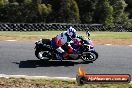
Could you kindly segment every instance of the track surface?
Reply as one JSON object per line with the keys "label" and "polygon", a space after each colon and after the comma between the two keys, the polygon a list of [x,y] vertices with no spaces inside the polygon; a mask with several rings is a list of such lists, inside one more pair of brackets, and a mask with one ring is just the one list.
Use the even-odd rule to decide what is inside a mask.
{"label": "track surface", "polygon": [[78,67],[81,66],[85,69],[87,73],[92,74],[96,74],[100,73],[103,74],[109,73],[108,74],[112,73],[115,74],[128,74],[132,75],[132,46],[114,45],[96,45],[95,47],[99,54],[99,57],[95,62],[91,63],[81,63],[78,61],[66,61],[62,62],[58,61],[51,61],[47,63],[44,63],[38,60],[37,59],[34,54],[34,42],[27,42],[9,41],[0,41],[0,74],[13,75],[21,75],[38,76],[65,77],[75,77]]}

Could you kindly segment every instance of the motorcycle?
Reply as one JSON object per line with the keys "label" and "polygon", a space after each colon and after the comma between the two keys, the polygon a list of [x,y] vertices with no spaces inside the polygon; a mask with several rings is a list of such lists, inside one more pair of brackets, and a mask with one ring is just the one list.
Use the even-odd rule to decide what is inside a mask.
{"label": "motorcycle", "polygon": [[[98,58],[98,54],[95,49],[92,43],[92,42],[93,41],[88,38],[78,37],[71,42],[70,43],[71,46],[73,47],[74,53],[69,53],[68,57],[66,58],[68,59],[61,59],[64,60],[77,60],[81,59],[85,62],[94,61]],[[58,60],[56,57],[56,55],[55,48],[51,46],[51,40],[49,39],[40,39],[39,41],[35,42],[36,46],[35,44],[35,56],[39,59],[45,61],[54,60]],[[66,50],[67,44],[69,43],[67,43],[61,47],[64,48],[62,49]],[[89,38],[89,35],[88,36]]]}

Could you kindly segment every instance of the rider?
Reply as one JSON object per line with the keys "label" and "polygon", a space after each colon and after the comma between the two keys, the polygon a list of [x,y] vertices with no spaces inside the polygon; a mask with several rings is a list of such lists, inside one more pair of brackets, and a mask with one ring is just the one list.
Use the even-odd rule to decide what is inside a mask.
{"label": "rider", "polygon": [[[51,43],[53,47],[54,46],[56,49],[56,58],[62,60],[62,59],[67,57],[69,53],[72,53],[73,51],[72,46],[71,48],[70,42],[72,39],[77,37],[76,34],[76,30],[71,26],[66,30],[68,31],[65,31],[59,34],[54,38],[53,38]],[[62,47],[63,45],[67,45],[67,50],[65,51]]]}

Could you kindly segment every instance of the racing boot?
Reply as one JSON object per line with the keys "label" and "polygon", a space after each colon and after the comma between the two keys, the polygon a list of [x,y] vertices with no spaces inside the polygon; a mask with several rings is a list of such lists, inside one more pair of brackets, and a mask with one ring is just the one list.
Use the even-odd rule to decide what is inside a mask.
{"label": "racing boot", "polygon": [[62,60],[63,58],[63,54],[58,52],[56,54],[56,59],[58,60]]}
{"label": "racing boot", "polygon": [[61,47],[58,47],[56,50],[56,59],[61,60],[63,59],[63,55],[64,51]]}

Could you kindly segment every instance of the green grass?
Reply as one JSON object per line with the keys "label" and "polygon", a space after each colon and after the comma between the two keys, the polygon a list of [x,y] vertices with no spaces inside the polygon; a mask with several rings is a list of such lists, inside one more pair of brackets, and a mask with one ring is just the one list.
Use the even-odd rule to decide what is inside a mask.
{"label": "green grass", "polygon": [[[132,39],[132,32],[91,32],[91,38],[115,38],[124,39],[125,38]],[[80,32],[81,35],[85,36],[85,32]]]}
{"label": "green grass", "polygon": [[0,88],[132,88],[132,84],[87,84],[80,86],[77,85],[76,81],[61,80],[49,79],[51,80],[45,79],[33,79],[17,78],[7,78],[9,79],[5,78],[0,78]]}
{"label": "green grass", "polygon": [[[22,37],[27,38],[25,37],[29,38],[27,37],[41,38],[52,38],[56,36],[58,34],[62,32],[63,31],[49,31],[35,32],[16,32],[12,31],[14,32],[7,31],[3,31],[5,32],[1,31],[0,34],[0,36],[8,36],[12,37],[10,36],[15,37]],[[124,39],[128,38],[126,39],[132,39],[132,32],[91,32],[91,38],[96,38],[94,39],[99,38],[113,38]],[[81,31],[76,33],[81,36],[86,36],[85,32],[84,32]]]}

